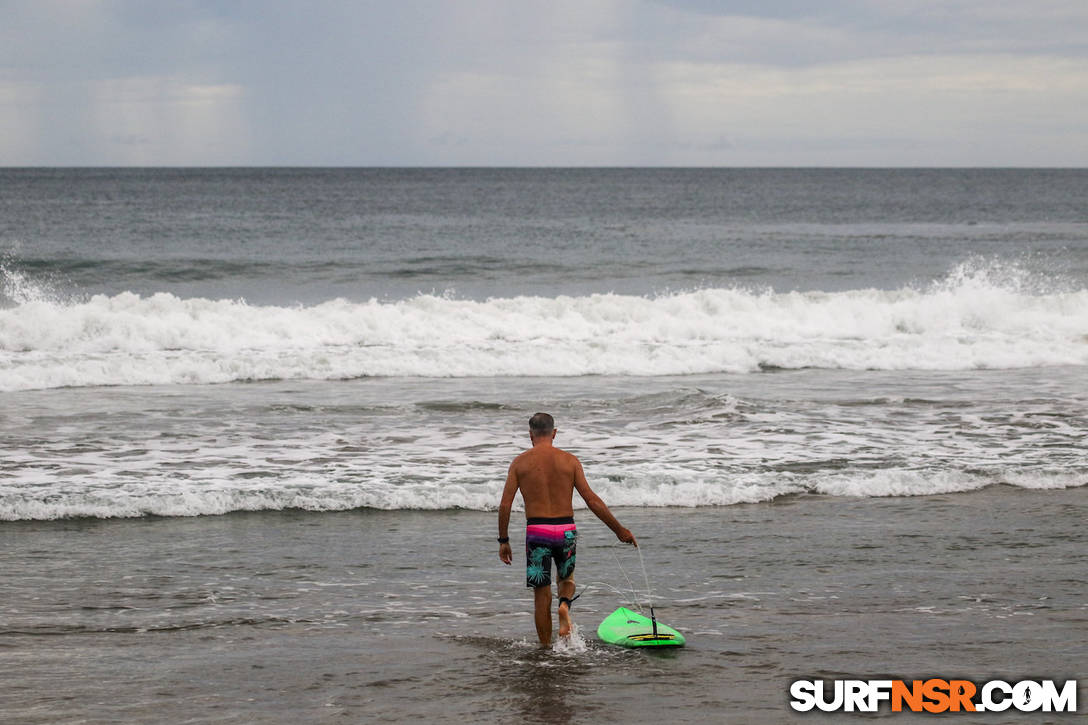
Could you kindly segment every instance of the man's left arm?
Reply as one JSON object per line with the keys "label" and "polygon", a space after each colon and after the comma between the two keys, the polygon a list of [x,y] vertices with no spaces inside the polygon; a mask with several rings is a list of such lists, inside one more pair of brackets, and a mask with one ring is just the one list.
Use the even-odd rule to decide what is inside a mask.
{"label": "man's left arm", "polygon": [[500,542],[499,553],[499,559],[509,566],[512,562],[512,549],[509,543],[508,529],[513,502],[518,488],[517,476],[513,464],[511,464],[499,505],[498,528],[498,534]]}

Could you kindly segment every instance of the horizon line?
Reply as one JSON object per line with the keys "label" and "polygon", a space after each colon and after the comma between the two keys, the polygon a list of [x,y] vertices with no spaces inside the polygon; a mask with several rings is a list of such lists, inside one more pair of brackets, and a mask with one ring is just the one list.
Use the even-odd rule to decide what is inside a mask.
{"label": "horizon line", "polygon": [[469,164],[461,165],[439,164],[435,165],[421,164],[390,165],[384,164],[254,164],[192,165],[69,164],[12,165],[0,164],[0,170],[73,170],[88,169],[131,170],[252,170],[261,169],[334,170],[528,170],[1062,170],[1067,171],[1088,170],[1088,165],[1076,166],[1028,165],[797,165],[568,165],[507,165]]}

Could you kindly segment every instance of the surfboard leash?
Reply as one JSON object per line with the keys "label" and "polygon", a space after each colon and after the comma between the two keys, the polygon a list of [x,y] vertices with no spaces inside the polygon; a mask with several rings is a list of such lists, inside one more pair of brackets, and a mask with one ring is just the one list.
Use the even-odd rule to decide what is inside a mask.
{"label": "surfboard leash", "polygon": [[[636,546],[643,575],[646,588],[647,605],[650,612],[650,616],[653,627],[654,635],[657,636],[657,623],[653,605],[653,595],[643,557],[641,546]],[[616,549],[613,547],[611,551],[618,567],[629,585],[632,596],[639,611],[644,611],[638,597],[637,590],[616,554]]]}
{"label": "surfboard leash", "polygon": [[652,601],[652,590],[649,583],[647,571],[644,562],[641,547],[635,546],[638,552],[640,563],[644,577],[644,581],[647,591],[647,596],[651,618],[653,634],[655,638],[658,636],[657,622]]}
{"label": "surfboard leash", "polygon": [[611,547],[611,552],[619,570],[620,570],[629,586],[631,595],[634,600],[636,608],[641,612],[643,610],[638,597],[637,591],[617,556],[615,547]]}

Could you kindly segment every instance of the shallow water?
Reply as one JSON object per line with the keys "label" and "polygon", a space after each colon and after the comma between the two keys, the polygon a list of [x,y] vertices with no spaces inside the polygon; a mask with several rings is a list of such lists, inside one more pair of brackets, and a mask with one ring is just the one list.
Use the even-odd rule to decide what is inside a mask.
{"label": "shallow water", "polygon": [[[271,722],[397,721],[451,717],[471,722],[505,722],[530,714],[541,722],[780,722],[794,719],[786,703],[792,678],[961,676],[971,679],[1082,678],[1088,668],[1083,591],[1085,489],[1034,491],[1002,486],[967,494],[885,499],[790,497],[771,503],[695,509],[616,509],[642,542],[656,613],[688,638],[687,648],[662,652],[616,649],[595,641],[595,623],[633,594],[617,595],[642,577],[637,556],[591,517],[580,516],[579,588],[585,592],[574,609],[580,643],[542,652],[535,641],[523,569],[498,562],[493,515],[479,512],[269,512],[198,518],[9,523],[2,528],[5,583],[0,643],[11,672],[0,689],[7,714],[17,722],[267,721]],[[1014,722],[1007,716],[987,715],[986,722]]]}

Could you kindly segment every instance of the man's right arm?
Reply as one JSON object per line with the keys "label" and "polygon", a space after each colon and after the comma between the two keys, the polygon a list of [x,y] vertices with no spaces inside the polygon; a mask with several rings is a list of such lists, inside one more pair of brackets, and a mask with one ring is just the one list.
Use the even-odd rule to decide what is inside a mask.
{"label": "man's right arm", "polygon": [[633,544],[637,547],[637,541],[628,529],[622,526],[611,512],[605,503],[590,487],[586,478],[580,461],[574,458],[575,469],[574,474],[575,487],[585,502],[588,508],[604,523],[613,531],[621,542]]}

